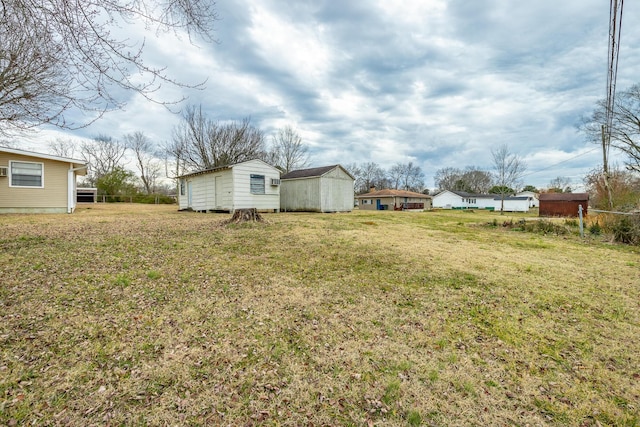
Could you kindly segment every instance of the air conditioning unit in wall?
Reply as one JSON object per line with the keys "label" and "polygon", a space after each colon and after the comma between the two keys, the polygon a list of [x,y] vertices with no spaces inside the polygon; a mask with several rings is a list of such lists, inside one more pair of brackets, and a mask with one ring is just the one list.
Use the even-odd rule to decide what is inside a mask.
{"label": "air conditioning unit in wall", "polygon": [[279,186],[280,184],[280,179],[272,178],[271,181],[271,185],[274,186]]}
{"label": "air conditioning unit in wall", "polygon": [[8,174],[8,167],[1,167],[0,165],[0,177],[6,177]]}

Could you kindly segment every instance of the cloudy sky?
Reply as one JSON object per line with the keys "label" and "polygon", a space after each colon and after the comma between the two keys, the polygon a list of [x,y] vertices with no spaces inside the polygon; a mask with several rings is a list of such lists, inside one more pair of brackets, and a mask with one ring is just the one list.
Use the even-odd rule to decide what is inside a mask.
{"label": "cloudy sky", "polygon": [[[216,44],[197,42],[195,46],[170,34],[147,37],[146,59],[150,64],[167,65],[169,75],[190,84],[207,80],[205,91],[166,87],[157,95],[169,100],[189,96],[188,103],[199,104],[213,120],[239,120],[250,115],[253,124],[270,134],[287,123],[297,129],[309,147],[313,165],[374,161],[386,169],[398,162],[416,162],[425,173],[427,187],[434,187],[433,176],[437,168],[475,166],[491,170],[491,149],[506,144],[529,164],[524,183],[544,188],[556,176],[568,177],[579,187],[586,172],[602,164],[600,148],[589,144],[576,128],[581,116],[589,113],[597,100],[604,97],[606,85],[609,2],[592,0],[544,0],[521,2],[502,0],[345,0],[341,1],[217,0]],[[131,93],[126,110],[113,112],[89,127],[70,134],[76,138],[102,134],[117,136],[139,129],[158,142],[167,141],[180,117]],[[623,89],[640,80],[640,4],[627,2],[624,12],[617,88]]]}

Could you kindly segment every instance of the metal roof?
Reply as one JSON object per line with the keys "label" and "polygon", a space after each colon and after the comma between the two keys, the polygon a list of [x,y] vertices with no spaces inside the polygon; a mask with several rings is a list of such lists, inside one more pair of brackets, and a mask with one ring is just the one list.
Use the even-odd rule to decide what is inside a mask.
{"label": "metal roof", "polygon": [[540,201],[588,201],[589,197],[589,193],[541,193],[538,197]]}
{"label": "metal roof", "polygon": [[319,177],[338,167],[339,167],[353,179],[355,178],[345,169],[341,165],[337,164],[335,165],[325,166],[291,171],[281,176],[282,180],[291,179],[302,178]]}

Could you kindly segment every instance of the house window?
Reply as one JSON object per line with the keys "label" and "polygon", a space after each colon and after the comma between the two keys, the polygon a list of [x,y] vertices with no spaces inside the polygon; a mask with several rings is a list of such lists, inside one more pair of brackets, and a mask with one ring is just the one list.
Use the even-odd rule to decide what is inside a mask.
{"label": "house window", "polygon": [[257,175],[251,174],[250,177],[250,192],[253,194],[265,194],[265,176],[263,175]]}
{"label": "house window", "polygon": [[16,187],[32,187],[43,188],[43,163],[23,162],[18,162],[12,161],[10,164],[11,176],[10,181],[10,185]]}
{"label": "house window", "polygon": [[185,179],[180,179],[180,195],[183,196],[186,194],[185,189]]}

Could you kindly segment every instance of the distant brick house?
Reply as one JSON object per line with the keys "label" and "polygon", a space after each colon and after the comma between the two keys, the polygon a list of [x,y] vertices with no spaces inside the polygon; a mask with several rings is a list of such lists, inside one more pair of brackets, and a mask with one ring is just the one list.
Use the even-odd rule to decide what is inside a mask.
{"label": "distant brick house", "polygon": [[359,209],[364,210],[391,210],[422,211],[431,209],[432,201],[432,197],[425,194],[402,190],[384,189],[382,190],[375,190],[365,194],[359,195],[355,197],[358,201]]}
{"label": "distant brick house", "polygon": [[539,195],[539,216],[554,217],[552,216],[571,217],[577,217],[579,214],[579,206],[582,205],[583,214],[587,214],[589,198],[588,193],[543,193]]}

